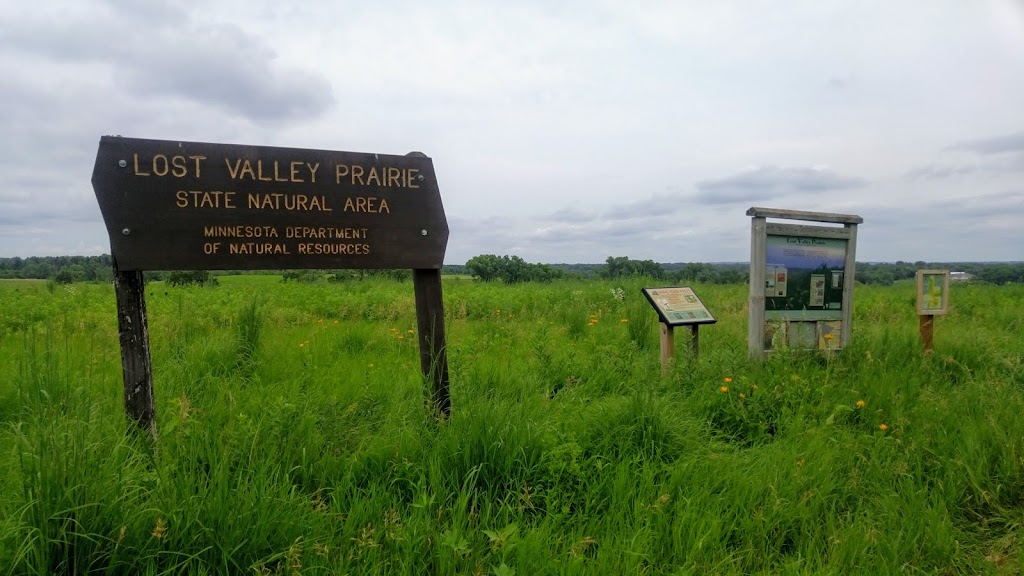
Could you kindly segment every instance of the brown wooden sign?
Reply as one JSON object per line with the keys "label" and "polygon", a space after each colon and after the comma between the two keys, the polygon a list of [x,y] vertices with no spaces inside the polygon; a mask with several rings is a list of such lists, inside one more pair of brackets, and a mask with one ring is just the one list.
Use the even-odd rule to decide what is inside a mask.
{"label": "brown wooden sign", "polygon": [[121,347],[126,415],[156,438],[156,416],[143,278],[143,270],[412,268],[422,373],[430,385],[429,408],[443,418],[450,413],[449,381],[440,272],[449,232],[432,164],[429,157],[416,152],[403,156],[221,144],[151,140],[104,136],[100,142],[92,182],[110,238]]}
{"label": "brown wooden sign", "polygon": [[431,159],[417,152],[405,156],[241,145],[167,141],[103,136],[100,142],[92,182],[110,238],[112,255],[120,270],[235,269],[441,268],[449,232]]}

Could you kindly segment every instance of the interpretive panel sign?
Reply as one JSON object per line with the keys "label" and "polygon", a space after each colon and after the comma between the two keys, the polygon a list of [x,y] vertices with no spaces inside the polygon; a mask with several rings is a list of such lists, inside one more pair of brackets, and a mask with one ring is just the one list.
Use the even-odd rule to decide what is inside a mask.
{"label": "interpretive panel sign", "polygon": [[917,307],[918,315],[943,315],[947,313],[949,288],[949,270],[918,270],[916,275],[917,293]]}
{"label": "interpretive panel sign", "polygon": [[194,269],[373,268],[440,269],[448,238],[448,228],[431,159],[416,152],[405,156],[257,146],[153,140],[104,136],[100,142],[92,182],[110,238],[112,255],[121,271]]}
{"label": "interpretive panel sign", "polygon": [[643,288],[642,292],[658,313],[662,323],[672,326],[696,324],[712,324],[717,322],[695,293],[690,287],[658,287],[656,288]]}

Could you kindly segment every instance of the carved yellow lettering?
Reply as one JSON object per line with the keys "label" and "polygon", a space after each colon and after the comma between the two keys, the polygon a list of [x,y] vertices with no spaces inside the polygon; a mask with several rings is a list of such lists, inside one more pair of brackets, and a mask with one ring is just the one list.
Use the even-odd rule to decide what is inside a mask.
{"label": "carved yellow lettering", "polygon": [[418,169],[406,169],[406,177],[407,187],[413,189],[419,188],[417,175],[419,171]]}
{"label": "carved yellow lettering", "polygon": [[382,185],[381,180],[378,173],[377,167],[371,167],[369,174],[367,178],[367,185],[370,185],[375,179],[377,187]]}
{"label": "carved yellow lettering", "polygon": [[176,155],[171,158],[172,172],[173,175],[180,178],[186,176],[188,172],[188,169],[185,163],[185,156]]}
{"label": "carved yellow lettering", "polygon": [[240,172],[240,178],[245,177],[246,173],[248,173],[250,179],[255,180],[256,176],[251,164],[251,162],[247,159],[245,159],[242,168]]}
{"label": "carved yellow lettering", "polygon": [[358,165],[353,165],[351,168],[352,178],[352,182],[354,185],[357,178],[360,185],[366,185],[363,181],[363,176],[364,170],[362,166]]}
{"label": "carved yellow lettering", "polygon": [[183,190],[179,190],[176,194],[176,204],[179,208],[183,208],[188,206],[188,197],[187,192]]}
{"label": "carved yellow lettering", "polygon": [[194,155],[187,158],[191,159],[195,161],[195,177],[200,178],[201,176],[200,161],[206,159],[206,156]]}
{"label": "carved yellow lettering", "polygon": [[274,171],[274,181],[283,182],[287,182],[289,179],[280,177],[279,170],[279,163],[275,160],[273,163],[274,168],[273,173]]}
{"label": "carved yellow lettering", "polygon": [[133,153],[134,161],[134,171],[135,175],[140,176],[150,176],[150,172],[141,172],[139,166],[139,162],[138,153]]}
{"label": "carved yellow lettering", "polygon": [[344,164],[336,164],[336,184],[340,184],[343,177],[349,175],[349,166]]}
{"label": "carved yellow lettering", "polygon": [[[165,154],[158,154],[153,157],[152,164],[153,173],[158,176],[164,176],[168,174],[169,170],[169,163]],[[160,166],[161,162],[157,162],[162,160],[162,167]]]}
{"label": "carved yellow lettering", "polygon": [[263,169],[262,158],[257,161],[257,179],[263,181],[270,181],[273,179],[269,175],[264,177],[263,173]]}
{"label": "carved yellow lettering", "polygon": [[321,164],[318,163],[312,164],[306,163],[306,166],[309,168],[311,176],[311,182],[314,183],[316,182],[316,172]]}
{"label": "carved yellow lettering", "polygon": [[239,175],[239,171],[241,163],[241,159],[236,159],[233,166],[229,159],[225,158],[225,162],[227,166],[230,175],[232,179],[237,179]]}
{"label": "carved yellow lettering", "polygon": [[304,164],[300,161],[293,161],[289,163],[290,171],[290,182],[304,182],[303,178],[300,178],[298,174],[298,169]]}

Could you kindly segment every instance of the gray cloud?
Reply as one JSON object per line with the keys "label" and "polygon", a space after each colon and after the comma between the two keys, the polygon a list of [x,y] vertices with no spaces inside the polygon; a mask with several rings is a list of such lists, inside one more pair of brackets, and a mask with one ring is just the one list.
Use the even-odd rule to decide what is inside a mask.
{"label": "gray cloud", "polygon": [[610,220],[629,220],[640,217],[660,216],[672,214],[688,206],[692,206],[692,199],[680,193],[674,193],[665,195],[653,195],[643,200],[613,207],[606,211],[603,216]]}
{"label": "gray cloud", "polygon": [[1024,130],[1017,133],[961,142],[953,145],[949,148],[963,150],[985,155],[999,154],[1009,152],[1024,153]]}
{"label": "gray cloud", "polygon": [[762,166],[725,178],[701,181],[696,184],[698,192],[696,199],[701,202],[715,204],[771,201],[780,195],[800,193],[811,193],[864,187],[868,182],[864,178],[843,176],[829,169],[808,167],[788,167]]}
{"label": "gray cloud", "polygon": [[957,166],[951,165],[932,164],[925,166],[913,169],[907,172],[904,177],[910,180],[935,180],[948,178],[956,176],[961,176],[975,173],[979,171],[978,166],[970,165],[961,165]]}
{"label": "gray cloud", "polygon": [[578,223],[590,222],[599,217],[595,214],[570,208],[565,208],[552,213],[538,216],[538,220],[555,222]]}
{"label": "gray cloud", "polygon": [[[0,28],[1,46],[25,59],[43,59],[54,65],[74,63],[107,67],[118,88],[135,96],[155,101],[170,98],[216,108],[258,122],[279,122],[318,118],[335,103],[332,85],[321,72],[286,65],[277,61],[277,54],[264,40],[232,24],[198,24],[175,6],[165,3],[145,3],[144,7],[118,0],[82,11],[71,11],[59,22],[32,20],[10,20]],[[67,75],[90,73],[87,69],[67,70]],[[92,74],[103,73],[97,68]]]}

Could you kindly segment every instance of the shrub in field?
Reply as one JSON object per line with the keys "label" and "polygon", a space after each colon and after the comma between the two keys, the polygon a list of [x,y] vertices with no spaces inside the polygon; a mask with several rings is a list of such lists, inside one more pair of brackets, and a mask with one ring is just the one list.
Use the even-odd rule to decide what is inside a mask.
{"label": "shrub in field", "polygon": [[166,283],[171,286],[186,286],[190,285],[205,286],[214,286],[218,284],[218,280],[210,275],[209,271],[203,270],[195,271],[176,271],[168,273],[165,279]]}

